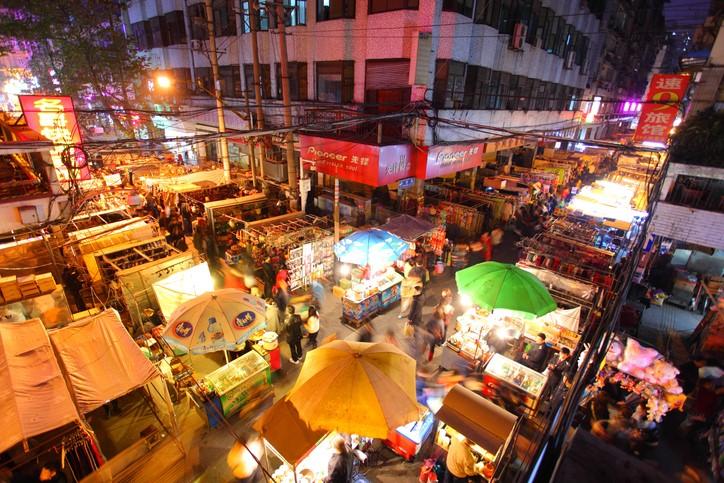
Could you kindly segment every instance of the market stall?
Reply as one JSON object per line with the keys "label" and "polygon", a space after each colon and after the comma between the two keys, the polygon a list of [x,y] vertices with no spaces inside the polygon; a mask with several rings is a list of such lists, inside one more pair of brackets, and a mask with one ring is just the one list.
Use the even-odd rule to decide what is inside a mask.
{"label": "market stall", "polygon": [[51,328],[64,325],[72,320],[71,311],[63,287],[56,284],[51,273],[36,275],[28,275],[17,277],[13,275],[0,278],[0,311],[5,321],[19,321],[37,318],[41,320],[46,328]]}
{"label": "market stall", "polygon": [[219,412],[225,417],[239,410],[250,402],[264,398],[272,392],[270,366],[258,352],[250,351],[207,375],[199,381],[199,387],[192,387],[191,395],[210,427],[215,428],[221,423]]}
{"label": "market stall", "polygon": [[357,232],[342,240],[334,246],[335,254],[340,262],[359,266],[353,269],[348,266],[348,278],[339,279],[339,286],[344,294],[342,300],[344,321],[354,326],[359,326],[378,313],[387,309],[400,299],[400,290],[403,277],[390,266],[409,248],[409,244],[397,236],[380,229],[371,229]]}
{"label": "market stall", "polygon": [[665,414],[674,409],[682,410],[686,397],[676,377],[680,372],[656,350],[644,346],[632,337],[616,336],[609,346],[604,365],[597,375],[594,387],[600,389],[607,383],[616,384],[627,391],[636,395],[645,402],[647,410],[646,416],[649,421],[660,423]]}
{"label": "market stall", "polygon": [[506,451],[512,436],[517,430],[519,418],[460,385],[456,385],[446,396],[437,414],[440,423],[437,430],[435,443],[441,448],[447,452],[454,438],[467,438],[471,443],[470,448],[477,459],[476,468],[479,474],[487,480],[491,480],[503,455]]}
{"label": "market stall", "polygon": [[297,212],[292,214],[248,223],[246,227],[239,231],[239,244],[231,247],[226,253],[226,263],[235,264],[243,254],[249,253],[256,269],[261,267],[267,257],[273,262],[279,263],[284,259],[289,278],[288,283],[291,291],[308,287],[313,280],[324,279],[332,279],[334,272],[334,236],[328,229],[330,220]]}
{"label": "market stall", "polygon": [[159,309],[164,317],[169,320],[174,310],[184,303],[196,297],[214,289],[213,283],[207,263],[205,262],[176,272],[152,283],[152,287]]}
{"label": "market stall", "polygon": [[445,259],[446,237],[445,226],[436,225],[429,221],[403,214],[389,219],[386,223],[380,226],[381,229],[398,236],[410,244],[410,248],[401,258],[406,259],[416,255],[423,257],[423,261],[426,266],[431,268],[436,261]]}
{"label": "market stall", "polygon": [[537,408],[538,401],[547,380],[546,376],[515,361],[500,354],[494,354],[484,368],[482,394],[487,398],[494,401],[503,407],[516,414],[531,413]]}
{"label": "market stall", "polygon": [[264,413],[253,426],[264,439],[264,444],[267,455],[271,454],[272,479],[279,482],[297,482],[306,481],[311,482],[323,480],[327,475],[328,462],[333,453],[331,444],[339,434],[322,429],[316,430],[311,429],[308,424],[301,420],[296,409],[286,398],[282,398]]}
{"label": "market stall", "polygon": [[224,253],[227,248],[232,245],[236,227],[242,227],[245,222],[255,221],[269,217],[272,213],[270,202],[263,193],[204,203],[207,222],[215,240],[220,254]]}

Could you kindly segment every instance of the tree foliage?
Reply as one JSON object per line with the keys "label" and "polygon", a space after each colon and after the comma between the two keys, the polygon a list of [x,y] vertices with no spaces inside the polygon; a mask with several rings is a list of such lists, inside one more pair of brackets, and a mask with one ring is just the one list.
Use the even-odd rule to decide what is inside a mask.
{"label": "tree foliage", "polygon": [[44,92],[58,92],[71,96],[77,101],[106,109],[139,107],[136,85],[146,68],[143,57],[139,56],[130,39],[126,37],[121,20],[121,3],[115,0],[3,0],[4,10],[0,11],[0,40],[12,38],[28,41],[32,46],[31,68]]}
{"label": "tree foliage", "polygon": [[724,168],[724,112],[718,112],[711,108],[698,113],[681,124],[671,140],[670,153],[671,161],[677,163]]}

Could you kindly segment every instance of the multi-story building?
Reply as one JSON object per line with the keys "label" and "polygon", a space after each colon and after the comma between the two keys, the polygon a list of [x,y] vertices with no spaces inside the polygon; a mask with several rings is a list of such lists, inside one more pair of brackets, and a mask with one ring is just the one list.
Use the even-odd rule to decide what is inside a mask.
{"label": "multi-story building", "polygon": [[[528,130],[532,129],[574,135],[579,123],[578,111],[592,64],[592,47],[600,37],[600,20],[583,0],[285,0],[291,96],[294,103],[295,121],[348,117],[350,110],[375,113],[400,110],[412,102],[424,101],[439,118],[453,120],[457,125],[441,122],[420,122],[414,130],[384,129],[385,137],[409,137],[418,145],[465,141],[496,136],[484,127]],[[154,68],[174,75],[178,94],[189,106],[210,101],[193,96],[200,92],[197,86],[212,90],[204,5],[196,0],[130,0],[125,21]],[[239,99],[248,91],[253,104],[253,80],[249,1],[214,0],[213,6],[222,91],[226,103],[244,108]],[[259,0],[258,20],[261,88],[268,124],[281,125],[280,55],[273,2]],[[512,147],[517,142],[507,141],[487,150]],[[282,156],[282,150],[270,149],[270,156]]]}

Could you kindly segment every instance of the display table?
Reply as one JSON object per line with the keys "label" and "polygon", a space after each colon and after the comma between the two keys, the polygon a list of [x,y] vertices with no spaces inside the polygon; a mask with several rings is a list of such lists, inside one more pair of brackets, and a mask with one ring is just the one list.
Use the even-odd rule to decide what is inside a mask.
{"label": "display table", "polygon": [[512,412],[519,413],[522,407],[523,412],[534,410],[545,384],[547,377],[519,363],[500,354],[494,354],[486,366],[484,372],[482,394],[490,399],[495,400]]}
{"label": "display table", "polygon": [[370,318],[380,312],[388,308],[400,299],[400,289],[403,277],[396,273],[387,272],[387,274],[374,280],[371,288],[363,289],[366,296],[362,297],[360,292],[353,289],[347,290],[342,300],[343,308],[343,320],[353,326],[358,327]]}
{"label": "display table", "polygon": [[255,398],[262,395],[271,388],[270,366],[257,351],[250,351],[204,377],[199,383],[206,395],[199,394],[196,387],[194,396],[199,406],[204,408],[209,426],[213,428],[220,424],[219,416],[212,404],[225,416],[236,411]]}

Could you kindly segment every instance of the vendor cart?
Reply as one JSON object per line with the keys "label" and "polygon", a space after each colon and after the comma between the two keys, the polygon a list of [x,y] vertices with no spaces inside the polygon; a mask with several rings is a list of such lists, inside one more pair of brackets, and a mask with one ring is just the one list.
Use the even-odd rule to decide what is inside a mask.
{"label": "vendor cart", "polygon": [[498,401],[500,405],[515,413],[528,413],[535,410],[547,379],[544,375],[500,354],[494,354],[485,367],[482,392],[485,397],[492,400]]}
{"label": "vendor cart", "polygon": [[254,400],[265,397],[271,390],[271,377],[269,365],[257,351],[250,351],[204,377],[199,383],[201,390],[197,386],[191,393],[198,407],[203,409],[203,413],[210,427],[215,428],[220,422],[220,412],[225,417],[237,411]]}
{"label": "vendor cart", "polygon": [[467,437],[473,444],[472,448],[474,455],[479,458],[476,466],[481,476],[491,481],[505,454],[512,437],[516,433],[521,420],[506,410],[479,396],[462,386],[456,384],[444,399],[441,407],[437,414],[439,424],[436,435],[435,442],[444,452],[448,450],[453,438]]}
{"label": "vendor cart", "polygon": [[424,406],[420,405],[420,417],[415,421],[391,431],[384,443],[395,452],[407,460],[412,461],[418,454],[422,446],[433,431],[434,425],[434,414]]}

